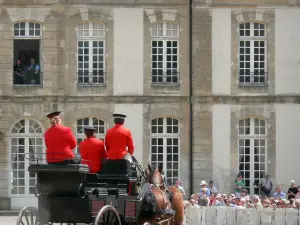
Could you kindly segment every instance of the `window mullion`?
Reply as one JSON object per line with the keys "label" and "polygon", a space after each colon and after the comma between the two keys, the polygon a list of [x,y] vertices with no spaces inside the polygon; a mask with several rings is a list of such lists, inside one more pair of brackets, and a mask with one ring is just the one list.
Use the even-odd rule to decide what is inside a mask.
{"label": "window mullion", "polygon": [[166,119],[164,116],[163,121],[163,134],[167,134],[167,128]]}
{"label": "window mullion", "polygon": [[[167,151],[166,152],[167,148],[166,150],[167,143],[167,139],[165,136],[163,139],[163,163],[162,161],[163,165],[163,170],[166,171],[166,165],[167,157],[167,153],[166,155]],[[165,177],[167,177],[167,173],[166,172]]]}
{"label": "window mullion", "polygon": [[254,136],[255,135],[254,132],[254,118],[250,118],[250,136]]}
{"label": "window mullion", "polygon": [[166,40],[162,40],[163,44],[163,82],[166,82],[166,67],[167,61],[166,63],[167,59],[167,45]]}
{"label": "window mullion", "polygon": [[89,31],[89,37],[90,37],[94,36],[91,34],[93,34],[92,27],[92,22],[90,22],[88,23]]}
{"label": "window mullion", "polygon": [[89,82],[91,85],[92,81],[92,74],[93,58],[93,41],[91,40],[87,41],[89,42]]}
{"label": "window mullion", "polygon": [[29,22],[25,22],[25,36],[28,37],[29,37]]}
{"label": "window mullion", "polygon": [[254,41],[256,41],[252,39],[251,41],[250,39],[250,82],[252,83],[254,80],[254,75],[253,77],[254,69]]}

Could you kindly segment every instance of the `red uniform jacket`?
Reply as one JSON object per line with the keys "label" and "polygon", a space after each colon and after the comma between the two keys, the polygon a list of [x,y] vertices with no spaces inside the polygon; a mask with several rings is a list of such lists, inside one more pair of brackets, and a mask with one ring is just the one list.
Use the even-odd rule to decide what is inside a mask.
{"label": "red uniform jacket", "polygon": [[81,156],[82,160],[82,164],[84,164],[88,165],[91,173],[95,173],[99,172],[102,168],[102,165],[103,159],[106,159],[106,152],[104,148],[104,142],[100,140],[92,137],[86,139],[79,144],[79,149]]}
{"label": "red uniform jacket", "polygon": [[128,151],[132,156],[134,152],[134,146],[132,138],[132,135],[130,131],[122,125],[118,124],[115,125],[115,126],[107,131],[105,139],[106,150],[107,152],[107,158],[112,160],[123,159],[123,158],[127,153],[126,147],[128,147]]}
{"label": "red uniform jacket", "polygon": [[44,137],[45,143],[47,148],[46,153],[47,158],[47,162],[58,162],[71,159],[74,158],[74,152],[71,150],[75,148],[77,143],[75,138],[70,128],[61,125],[57,125],[50,128],[45,132]]}

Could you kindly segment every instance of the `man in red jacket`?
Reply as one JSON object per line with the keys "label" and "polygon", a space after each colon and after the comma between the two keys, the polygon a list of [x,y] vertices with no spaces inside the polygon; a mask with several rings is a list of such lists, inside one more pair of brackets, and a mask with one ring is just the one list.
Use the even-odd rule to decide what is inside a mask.
{"label": "man in red jacket", "polygon": [[90,172],[91,173],[98,173],[102,168],[102,164],[104,159],[106,159],[106,152],[105,150],[103,141],[102,141],[98,139],[94,136],[96,129],[93,127],[85,127],[84,130],[86,137],[86,139],[79,144],[79,149],[81,156],[82,160],[82,164],[85,164],[89,166]]}
{"label": "man in red jacket", "polygon": [[107,131],[105,139],[105,143],[107,154],[107,160],[105,164],[105,173],[123,173],[127,174],[129,163],[124,157],[128,153],[133,156],[134,151],[134,146],[133,142],[132,135],[129,129],[128,129],[123,126],[125,121],[126,115],[120,114],[113,114],[115,126]]}
{"label": "man in red jacket", "polygon": [[80,163],[80,158],[74,154],[73,149],[77,146],[77,142],[70,128],[65,126],[61,125],[61,121],[60,112],[58,111],[47,115],[51,122],[51,127],[45,132],[44,136],[45,144],[47,148],[46,152],[47,160],[48,164],[63,165],[75,163]]}

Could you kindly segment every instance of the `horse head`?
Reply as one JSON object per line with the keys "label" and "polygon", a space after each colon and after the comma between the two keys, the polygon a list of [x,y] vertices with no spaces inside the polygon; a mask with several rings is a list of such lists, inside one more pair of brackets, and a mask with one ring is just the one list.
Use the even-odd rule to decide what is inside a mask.
{"label": "horse head", "polygon": [[162,184],[163,184],[163,165],[162,163],[157,166],[159,167],[154,169],[151,167],[152,166],[148,164],[148,168],[146,169],[145,170],[145,174],[148,182],[159,186]]}

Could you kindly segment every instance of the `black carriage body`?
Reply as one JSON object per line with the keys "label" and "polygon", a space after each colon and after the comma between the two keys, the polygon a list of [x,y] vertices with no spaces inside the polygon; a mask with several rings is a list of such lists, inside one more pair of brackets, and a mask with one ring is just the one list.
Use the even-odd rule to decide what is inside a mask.
{"label": "black carriage body", "polygon": [[75,165],[77,164],[67,166],[42,164],[33,164],[29,166],[28,170],[37,173],[37,192],[43,194],[49,194],[55,196],[73,197],[78,196],[78,191],[80,187],[86,184],[87,180],[87,176],[89,172],[88,166],[84,165]]}
{"label": "black carriage body", "polygon": [[60,197],[48,195],[42,195],[44,194],[38,196],[38,210],[41,224],[46,224],[46,222],[57,223],[92,223],[91,213],[90,215],[91,209],[91,202],[89,198],[69,197]]}
{"label": "black carriage body", "polygon": [[[127,196],[129,182],[136,182],[136,175],[134,177],[123,174],[89,174],[89,168],[85,165],[70,165],[64,166],[41,164],[31,164],[28,170],[37,173],[37,179],[38,207],[40,222],[65,223],[92,223],[95,219],[101,209],[106,205],[110,205],[116,208],[122,221],[122,224],[135,224],[138,219],[143,197],[145,193],[141,193],[137,196]],[[86,197],[80,197],[79,194],[82,194],[84,188]],[[97,190],[95,193],[90,190]]]}

